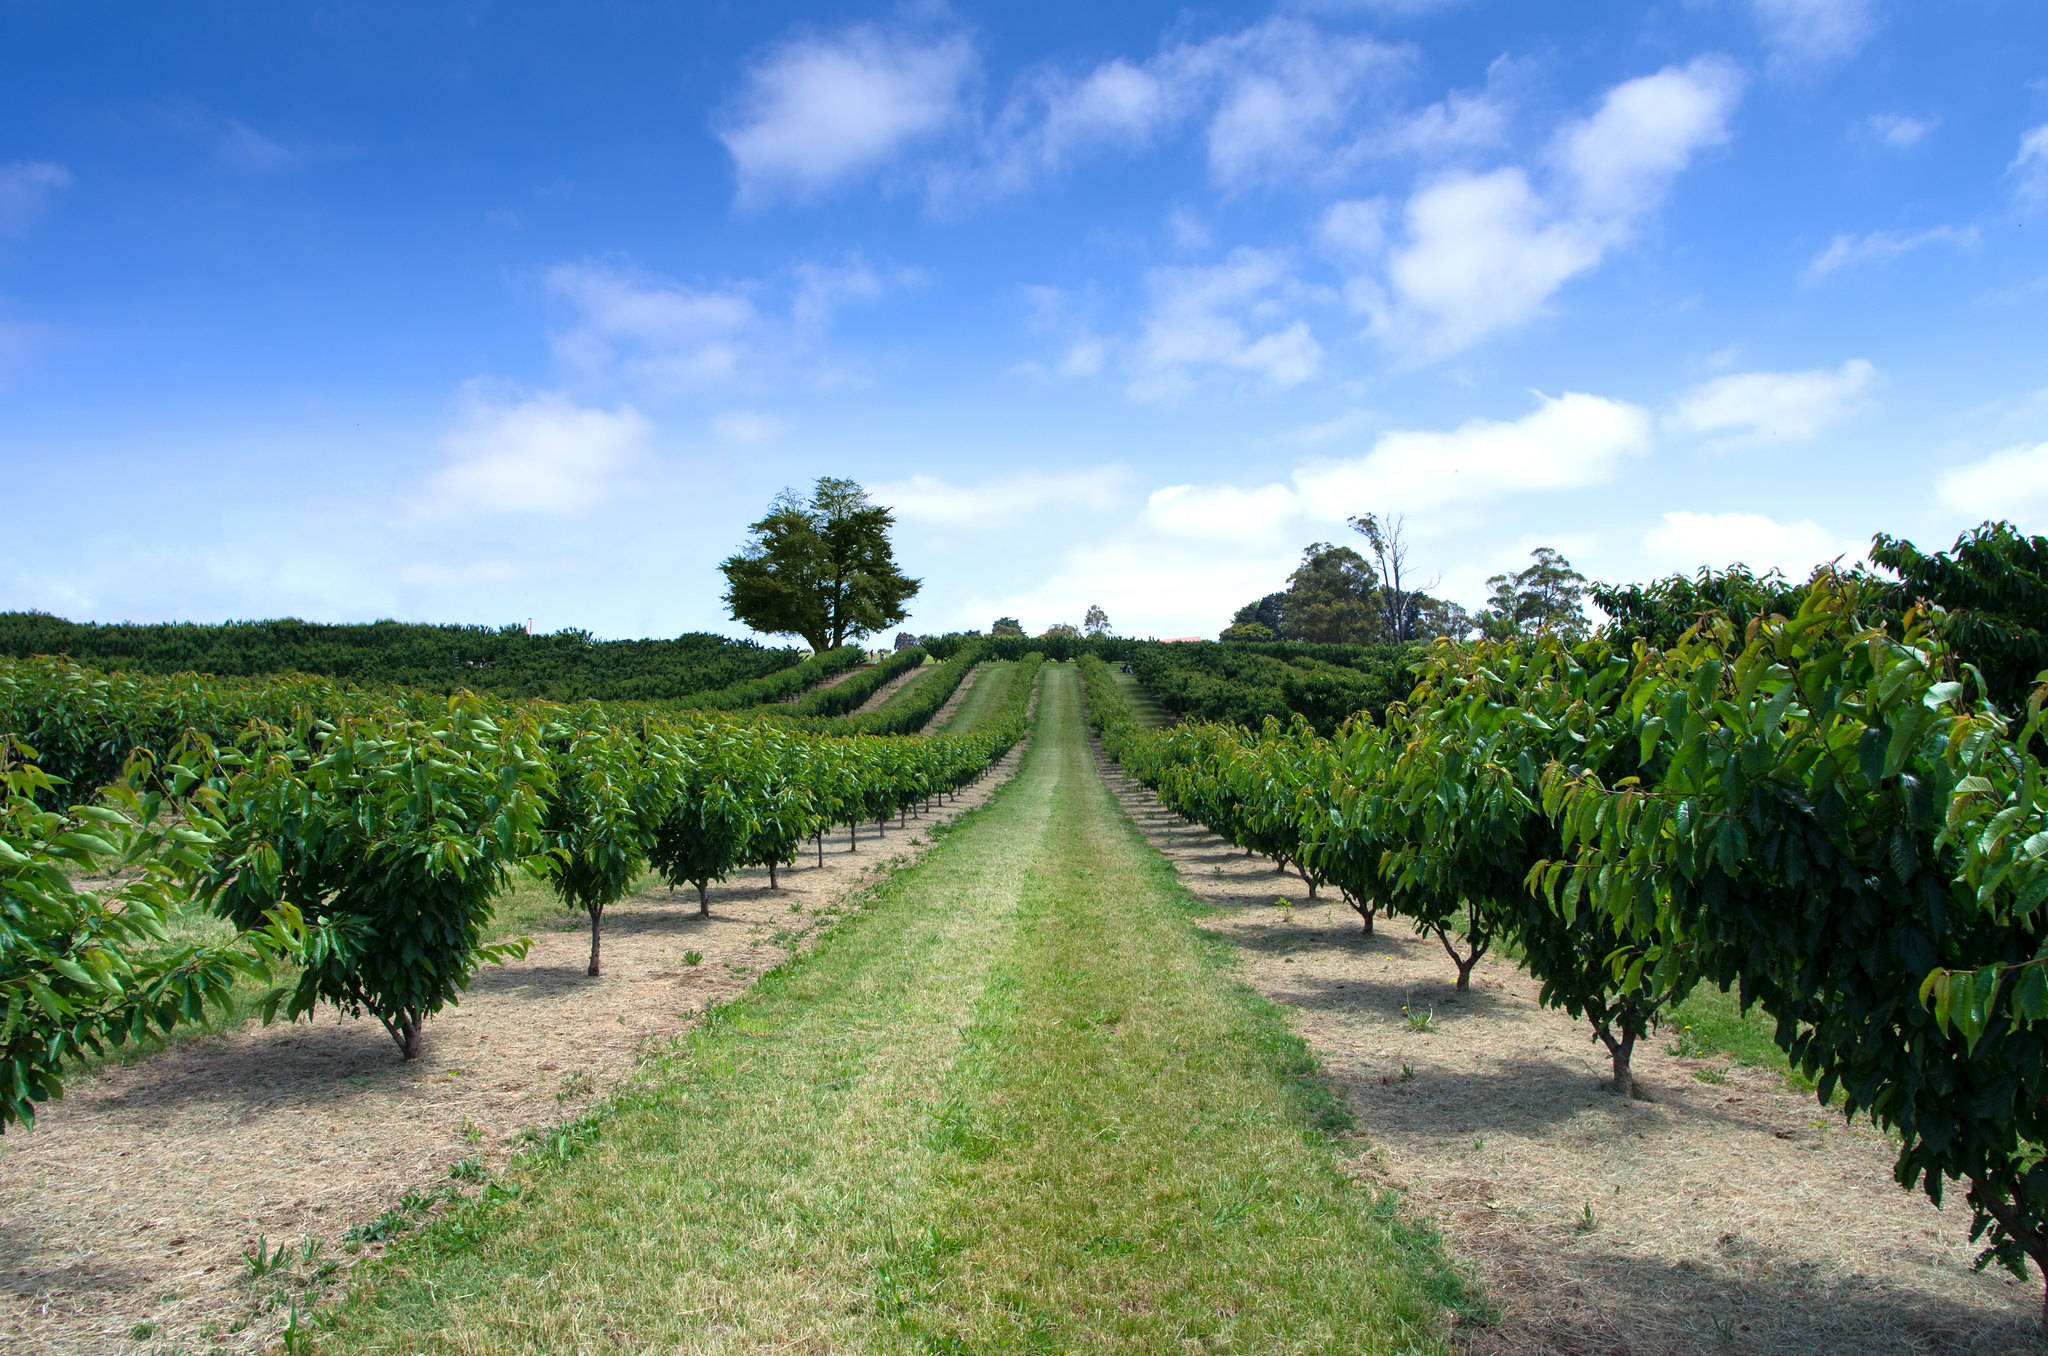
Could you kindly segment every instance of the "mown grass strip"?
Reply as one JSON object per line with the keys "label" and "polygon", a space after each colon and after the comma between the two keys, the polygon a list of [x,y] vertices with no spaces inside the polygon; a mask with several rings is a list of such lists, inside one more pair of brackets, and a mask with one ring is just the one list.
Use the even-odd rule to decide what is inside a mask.
{"label": "mown grass strip", "polygon": [[945,733],[970,734],[993,712],[1001,710],[1014,682],[1018,665],[1016,661],[984,661],[970,681],[972,685],[949,721],[942,726],[934,726],[926,733]]}
{"label": "mown grass strip", "polygon": [[1169,868],[1121,815],[1088,757],[1072,668],[1047,666],[1036,739],[1017,778],[809,954],[776,970],[695,1032],[584,1134],[564,1138],[558,1166],[525,1168],[517,1200],[463,1211],[401,1243],[387,1263],[366,1270],[320,1349],[357,1352],[728,1351],[776,1349],[878,1352],[1431,1351],[1457,1288],[1432,1241],[1395,1224],[1386,1201],[1346,1176],[1327,1135],[1344,1120],[1303,1049],[1269,1008],[1221,975]]}

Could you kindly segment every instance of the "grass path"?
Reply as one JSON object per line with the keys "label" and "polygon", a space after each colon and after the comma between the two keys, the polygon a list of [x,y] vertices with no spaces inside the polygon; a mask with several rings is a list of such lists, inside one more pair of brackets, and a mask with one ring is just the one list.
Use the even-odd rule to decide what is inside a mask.
{"label": "grass path", "polygon": [[926,733],[972,733],[994,712],[1001,709],[1015,680],[1018,664],[1014,661],[983,661],[968,675],[962,692],[956,694],[951,712],[941,711],[926,728]]}
{"label": "grass path", "polygon": [[1070,666],[1046,666],[1035,740],[1016,778],[809,955],[774,972],[658,1063],[566,1163],[530,1171],[515,1202],[458,1214],[402,1245],[340,1313],[320,1349],[357,1352],[1102,1352],[1435,1350],[1446,1303],[1458,1299],[1433,1243],[1393,1224],[1386,1205],[1347,1176],[1327,1133],[1342,1124],[1335,1105],[1273,1009],[1219,973],[1170,868],[1117,809],[1083,739],[1078,679]]}

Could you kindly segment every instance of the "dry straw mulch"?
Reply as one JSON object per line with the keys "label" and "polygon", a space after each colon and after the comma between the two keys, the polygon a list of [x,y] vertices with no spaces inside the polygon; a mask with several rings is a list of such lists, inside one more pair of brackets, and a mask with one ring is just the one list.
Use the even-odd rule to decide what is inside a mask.
{"label": "dry straw mulch", "polygon": [[[494,1170],[519,1146],[521,1132],[572,1118],[632,1071],[637,1055],[684,1030],[707,1005],[737,995],[764,969],[804,946],[861,887],[926,850],[925,828],[981,803],[1016,767],[1017,752],[950,804],[881,838],[866,824],[852,853],[844,829],[825,839],[825,867],[802,855],[771,892],[764,871],[749,871],[712,890],[712,916],[698,918],[695,891],[651,890],[606,910],[602,978],[587,977],[588,924],[564,910],[560,929],[537,931],[526,959],[483,971],[461,1003],[429,1022],[423,1058],[406,1065],[374,1019],[255,1026],[182,1044],[133,1064],[77,1078],[28,1133],[9,1133],[0,1151],[0,1352],[253,1351],[271,1344],[287,1314],[263,1307],[278,1286],[249,1279],[242,1255],[261,1235],[272,1245],[322,1239],[325,1259],[356,1260],[342,1245],[348,1231],[397,1206],[407,1191],[448,1188],[452,1164],[474,1156]],[[297,1294],[302,1303],[343,1283],[341,1271]]]}
{"label": "dry straw mulch", "polygon": [[[1305,884],[1161,809],[1148,792],[1108,769],[1128,813],[1198,898],[1223,910],[1210,926],[1234,947],[1242,978],[1282,1006],[1358,1116],[1370,1146],[1359,1169],[1399,1188],[1412,1215],[1435,1222],[1500,1318],[1459,1334],[1472,1353],[1631,1353],[2038,1353],[2039,1278],[2020,1283],[2004,1272],[1976,1273],[1960,1192],[1941,1210],[1892,1181],[1893,1144],[1862,1121],[1852,1127],[1772,1072],[1670,1055],[1668,1031],[1639,1045],[1635,1066],[1655,1101],[1626,1101],[1605,1090],[1611,1067],[1588,1027],[1538,1004],[1538,985],[1505,961],[1483,960],[1465,996],[1439,943],[1385,917],[1370,938],[1341,897],[1308,903]],[[1429,1015],[1427,1033],[1412,1026],[1408,1013]]]}

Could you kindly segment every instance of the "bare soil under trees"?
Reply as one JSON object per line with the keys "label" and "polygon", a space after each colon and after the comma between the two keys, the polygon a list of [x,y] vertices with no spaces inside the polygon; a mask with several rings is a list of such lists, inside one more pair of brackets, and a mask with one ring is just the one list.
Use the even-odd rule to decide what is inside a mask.
{"label": "bare soil under trees", "polygon": [[1242,979],[1285,1008],[1359,1118],[1365,1146],[1359,1169],[1399,1188],[1414,1216],[1433,1221],[1499,1312],[1498,1322],[1461,1333],[1466,1349],[1488,1356],[1565,1352],[1662,1356],[1666,1353],[2039,1353],[2040,1278],[1976,1271],[1960,1189],[1939,1209],[1893,1182],[1894,1143],[1864,1122],[1849,1125],[1774,1071],[1673,1056],[1668,1030],[1637,1045],[1635,1072],[1653,1100],[1636,1102],[1609,1093],[1610,1061],[1585,1024],[1538,1004],[1538,984],[1499,957],[1482,959],[1464,995],[1438,942],[1382,915],[1371,938],[1333,888],[1310,904],[1303,881],[1162,809],[1148,791],[1106,767],[1126,810],[1198,899],[1219,908],[1212,929],[1237,952]]}
{"label": "bare soil under trees", "polygon": [[564,909],[535,928],[526,959],[483,971],[461,1003],[428,1023],[423,1058],[405,1064],[375,1019],[337,1020],[331,1012],[295,1025],[254,1026],[182,1043],[135,1063],[74,1078],[62,1100],[44,1107],[33,1130],[0,1139],[0,1353],[268,1350],[288,1315],[276,1286],[256,1282],[243,1258],[261,1236],[272,1247],[317,1238],[340,1269],[292,1295],[303,1307],[344,1283],[347,1263],[380,1250],[346,1251],[346,1235],[399,1205],[406,1194],[451,1187],[450,1166],[472,1157],[494,1172],[530,1131],[578,1114],[630,1071],[637,1057],[688,1027],[707,1005],[729,998],[806,941],[868,882],[927,849],[926,828],[981,803],[1015,769],[1016,753],[946,806],[877,838],[868,824],[851,853],[844,830],[825,838],[825,868],[803,853],[771,891],[764,871],[747,871],[712,890],[710,918],[699,918],[694,890],[671,894],[650,876],[638,894],[606,909],[604,977],[588,978],[586,916]]}

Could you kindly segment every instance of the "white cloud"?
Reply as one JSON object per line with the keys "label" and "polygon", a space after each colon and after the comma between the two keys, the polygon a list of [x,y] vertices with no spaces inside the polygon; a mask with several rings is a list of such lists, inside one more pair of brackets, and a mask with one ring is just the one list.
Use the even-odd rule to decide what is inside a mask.
{"label": "white cloud", "polygon": [[1101,374],[1107,359],[1107,346],[1099,337],[1085,335],[1072,343],[1055,368],[1057,375],[1069,378],[1090,378]]}
{"label": "white cloud", "polygon": [[1276,254],[1239,248],[1218,266],[1153,269],[1147,278],[1153,299],[1135,347],[1135,375],[1127,389],[1134,400],[1173,400],[1192,393],[1202,375],[1241,374],[1270,387],[1290,388],[1319,373],[1323,352],[1304,321],[1287,322],[1284,312],[1290,280],[1284,261]]}
{"label": "white cloud", "polygon": [[759,315],[751,297],[736,289],[701,289],[654,279],[597,263],[555,265],[545,276],[547,289],[575,310],[575,325],[552,336],[556,355],[572,367],[594,373],[617,367],[631,380],[664,386],[697,385],[734,379],[750,350]]}
{"label": "white cloud", "polygon": [[0,238],[18,236],[26,233],[43,215],[56,193],[70,186],[72,177],[63,166],[48,162],[21,161],[0,163]]}
{"label": "white cloud", "polygon": [[1919,145],[1939,124],[1939,118],[1926,119],[1891,113],[1873,113],[1864,120],[1860,127],[1866,134],[1894,149],[1909,150]]}
{"label": "white cloud", "polygon": [[605,502],[621,488],[622,480],[646,460],[654,426],[629,404],[612,411],[580,407],[556,393],[501,393],[477,383],[465,390],[460,424],[440,441],[447,462],[429,478],[416,506],[420,517],[457,518],[497,514],[574,516]]}
{"label": "white cloud", "polygon": [[1776,69],[1816,68],[1855,55],[1875,29],[1874,0],[1751,0],[1751,7]]}
{"label": "white cloud", "polygon": [[1356,105],[1375,77],[1392,75],[1406,65],[1397,50],[1371,40],[1331,32],[1277,17],[1240,32],[1168,55],[1193,74],[1214,78],[1221,90],[1207,129],[1210,177],[1225,189],[1279,181],[1317,165],[1330,141],[1350,123]]}
{"label": "white cloud", "polygon": [[907,144],[943,130],[959,113],[961,94],[977,63],[967,38],[956,34],[925,40],[859,25],[830,38],[803,38],[783,44],[747,73],[744,90],[715,131],[736,162],[739,203],[750,206],[780,197],[809,198],[845,180],[885,165]]}
{"label": "white cloud", "polygon": [[775,441],[788,431],[788,422],[774,415],[745,410],[737,410],[716,415],[711,422],[711,432],[719,441],[735,445],[753,445]]}
{"label": "white cloud", "polygon": [[1382,342],[1412,362],[1442,358],[1536,317],[1568,280],[1593,268],[1631,236],[1639,220],[1662,204],[1676,176],[1702,151],[1723,142],[1742,87],[1740,72],[1724,59],[1710,55],[1611,88],[1596,113],[1560,128],[1549,151],[1554,190],[1541,193],[1524,167],[1510,166],[1483,173],[1452,173],[1422,188],[1405,206],[1402,237],[1389,253],[1382,276],[1368,272],[1353,278],[1346,290]]}
{"label": "white cloud", "polygon": [[1717,378],[1682,393],[1665,419],[1665,426],[1678,434],[1716,436],[1735,443],[1769,443],[1808,440],[1823,428],[1854,414],[1876,379],[1876,368],[1864,359],[1851,359],[1835,370],[1819,369],[1790,372],[1752,372]]}
{"label": "white cloud", "polygon": [[1659,525],[1646,533],[1642,545],[1657,569],[1692,574],[1703,566],[1718,568],[1739,562],[1759,573],[1776,568],[1795,581],[1807,578],[1815,566],[1839,559],[1852,563],[1862,558],[1862,544],[1837,535],[1808,519],[1782,523],[1764,515],[1740,512],[1716,513],[1676,511],[1663,514]]}
{"label": "white cloud", "polygon": [[1946,470],[1936,476],[1936,492],[1939,503],[1973,523],[1991,519],[2013,520],[2029,531],[2040,531],[2048,521],[2048,441],[2029,446],[2023,445],[1996,451],[1976,461]]}
{"label": "white cloud", "polygon": [[1319,234],[1323,243],[1341,254],[1369,258],[1378,256],[1385,246],[1387,205],[1383,198],[1339,201],[1326,210],[1320,222]]}
{"label": "white cloud", "polygon": [[2018,152],[2007,171],[2014,178],[2018,197],[2023,204],[2034,205],[2048,203],[2048,123],[2029,130],[2023,137]]}
{"label": "white cloud", "polygon": [[1628,460],[1648,454],[1652,445],[1651,421],[1646,411],[1629,403],[1582,393],[1568,393],[1554,398],[1540,395],[1537,409],[1517,420],[1472,420],[1448,432],[1397,430],[1382,434],[1363,457],[1302,468],[1292,478],[1304,513],[1334,521],[1365,511],[1418,513],[1459,504],[1481,504],[1525,493],[1584,488],[1609,481]]}
{"label": "white cloud", "polygon": [[[1126,634],[1214,634],[1237,605],[1282,586],[1308,540],[1342,535],[1346,516],[1364,511],[1426,513],[1440,526],[1454,507],[1470,508],[1519,494],[1587,488],[1607,481],[1650,447],[1650,417],[1632,404],[1571,393],[1555,399],[1539,397],[1538,409],[1515,421],[1475,420],[1446,432],[1405,430],[1385,433],[1360,457],[1298,468],[1289,479],[1256,485],[1176,484],[1153,490],[1134,519],[1099,539],[1072,546],[1030,588],[969,596],[951,609],[948,625],[985,626],[996,615],[1016,615],[1034,632],[1055,621],[1076,619],[1090,602],[1100,603]],[[1444,591],[1477,599],[1484,570]],[[1464,557],[1474,558],[1473,542],[1465,543]]]}
{"label": "white cloud", "polygon": [[1981,243],[1976,227],[1937,226],[1924,231],[1908,233],[1880,231],[1861,236],[1838,234],[1801,274],[1802,283],[1810,286],[1842,268],[1887,264],[1908,253],[1928,245],[1941,244],[1963,249],[1974,249]]}
{"label": "white cloud", "polygon": [[839,263],[803,262],[773,280],[696,287],[601,261],[557,265],[545,274],[544,285],[572,314],[571,323],[549,336],[557,358],[584,377],[620,380],[661,396],[685,390],[757,383],[804,357],[807,380],[831,379],[834,373],[814,360],[837,314],[850,305],[874,301],[895,288],[915,285],[921,275],[910,269],[881,274],[854,256]]}
{"label": "white cloud", "polygon": [[[1230,191],[1331,173],[1344,159],[1343,141],[1363,108],[1412,63],[1404,50],[1364,37],[1334,31],[1281,14],[1236,31],[1198,40],[1169,43],[1143,62],[1116,57],[1079,76],[1044,66],[1019,78],[964,160],[931,170],[933,199],[948,207],[1020,190],[1092,152],[1106,149],[1139,150],[1194,127],[1205,140],[1210,180]],[[1460,103],[1454,130],[1463,135],[1472,114]]]}
{"label": "white cloud", "polygon": [[1419,361],[1447,356],[1532,319],[1567,280],[1597,265],[1605,252],[1597,234],[1580,222],[1554,219],[1519,167],[1507,167],[1482,175],[1458,175],[1435,183],[1412,198],[1405,209],[1404,239],[1387,261],[1384,290],[1363,275],[1349,288],[1356,304],[1369,313],[1373,332],[1390,348]]}
{"label": "white cloud", "polygon": [[1287,485],[1271,484],[1247,490],[1232,486],[1183,484],[1161,488],[1150,495],[1140,521],[1146,527],[1167,536],[1229,547],[1269,547],[1287,541],[1300,508],[1295,494]]}
{"label": "white cloud", "polygon": [[950,528],[993,527],[1048,508],[1100,511],[1114,507],[1126,497],[1130,472],[1113,467],[1058,473],[1028,471],[973,486],[957,485],[921,472],[905,480],[871,487],[872,501],[889,506],[899,520]]}
{"label": "white cloud", "polygon": [[1654,208],[1668,192],[1671,182],[1700,151],[1728,140],[1728,121],[1740,96],[1743,81],[1740,71],[1726,59],[1709,56],[1625,82],[1609,91],[1595,115],[1561,129],[1554,150],[1566,173],[1575,215],[1620,225]]}

